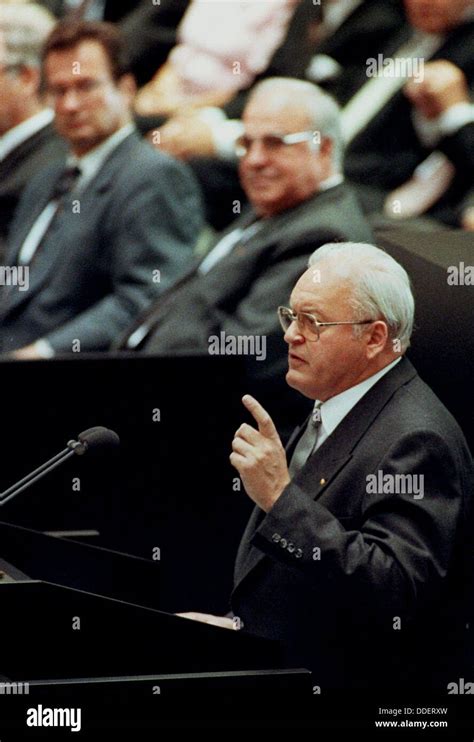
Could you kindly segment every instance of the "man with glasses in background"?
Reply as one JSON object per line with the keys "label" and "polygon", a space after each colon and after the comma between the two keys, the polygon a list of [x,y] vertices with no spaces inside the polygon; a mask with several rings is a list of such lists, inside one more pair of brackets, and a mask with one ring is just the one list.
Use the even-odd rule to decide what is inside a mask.
{"label": "man with glasses in background", "polygon": [[[349,187],[344,182],[342,165],[343,154],[339,131],[339,110],[332,99],[310,83],[283,78],[272,78],[256,86],[244,113],[244,131],[237,145],[242,185],[251,204],[217,240],[203,260],[197,260],[179,284],[163,296],[129,328],[119,345],[122,349],[142,349],[148,353],[201,351],[209,352],[210,338],[223,334],[232,338],[262,336],[266,338],[267,357],[264,364],[249,356],[246,360],[249,379],[257,384],[264,380],[265,393],[278,401],[279,414],[284,422],[293,409],[285,410],[283,377],[286,355],[275,309],[286,300],[296,279],[304,269],[310,254],[327,240],[370,239],[370,230]],[[240,202],[235,202],[235,211],[240,214]]]}
{"label": "man with glasses in background", "polygon": [[231,602],[234,618],[191,613],[187,617],[232,628],[241,624],[248,631],[281,641],[290,666],[310,668],[317,694],[354,689],[410,691],[406,697],[412,704],[422,696],[412,693],[435,689],[447,694],[447,684],[469,672],[464,655],[471,584],[473,493],[474,474],[471,455],[458,424],[405,357],[413,327],[414,303],[408,276],[402,266],[384,251],[368,244],[325,244],[315,254],[291,293],[290,306],[278,309],[288,351],[287,384],[314,402],[313,412],[292,436],[285,451],[270,416],[257,400],[248,395],[242,401],[257,425],[242,424],[235,433],[230,460],[239,473],[247,495],[256,504],[237,553]]}
{"label": "man with glasses in background", "polygon": [[8,264],[29,269],[29,289],[21,292],[12,286],[5,289],[0,300],[0,351],[19,359],[49,358],[57,353],[106,350],[135,317],[180,276],[186,266],[203,222],[199,190],[187,166],[152,148],[140,138],[132,122],[131,107],[135,89],[119,31],[111,24],[88,21],[76,22],[63,21],[50,34],[43,53],[43,70],[47,96],[54,110],[56,129],[69,146],[68,161],[51,166],[31,182],[23,195],[13,222],[6,257]]}

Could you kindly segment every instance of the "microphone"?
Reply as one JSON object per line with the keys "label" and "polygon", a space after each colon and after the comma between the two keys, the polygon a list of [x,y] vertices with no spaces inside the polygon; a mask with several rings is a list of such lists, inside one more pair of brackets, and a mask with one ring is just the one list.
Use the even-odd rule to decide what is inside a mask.
{"label": "microphone", "polygon": [[86,430],[78,435],[78,441],[70,440],[67,444],[67,448],[42,465],[0,494],[0,507],[47,474],[75,454],[79,455],[83,455],[88,451],[111,450],[119,446],[120,442],[119,436],[113,431],[101,426],[97,426]]}

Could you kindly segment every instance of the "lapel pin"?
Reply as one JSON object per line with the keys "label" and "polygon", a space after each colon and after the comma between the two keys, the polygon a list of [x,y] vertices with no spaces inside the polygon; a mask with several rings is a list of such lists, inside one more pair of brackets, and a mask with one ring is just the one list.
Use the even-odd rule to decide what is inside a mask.
{"label": "lapel pin", "polygon": [[326,480],[325,478],[321,478],[320,481],[320,485],[322,485],[326,484]]}

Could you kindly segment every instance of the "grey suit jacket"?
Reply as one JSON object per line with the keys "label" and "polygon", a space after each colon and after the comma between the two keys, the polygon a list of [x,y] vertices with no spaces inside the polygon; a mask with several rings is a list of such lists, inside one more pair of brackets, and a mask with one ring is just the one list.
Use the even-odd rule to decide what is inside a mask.
{"label": "grey suit jacket", "polygon": [[[201,200],[195,181],[186,166],[153,149],[133,132],[113,151],[91,183],[82,192],[69,194],[32,261],[28,291],[5,290],[0,302],[0,350],[5,352],[25,345],[39,338],[46,338],[57,352],[71,352],[73,341],[79,340],[82,351],[105,350],[145,307],[174,282],[186,268],[202,223]],[[20,249],[35,220],[49,202],[63,165],[52,167],[35,178],[24,193],[12,227],[7,256],[8,265],[16,265]]]}
{"label": "grey suit jacket", "polygon": [[25,188],[35,174],[55,161],[63,158],[66,152],[66,145],[55,132],[52,124],[43,128],[11,151],[4,160],[0,161],[0,256],[3,262],[4,251],[11,223],[22,193]]}
{"label": "grey suit jacket", "polygon": [[[205,275],[198,272],[199,260],[194,264],[176,287],[158,300],[137,322],[147,321],[151,329],[145,348],[147,352],[158,352],[200,350],[208,352],[210,335],[224,331],[230,334],[281,334],[276,312],[278,304],[287,302],[294,284],[307,267],[308,258],[315,249],[326,242],[352,240],[367,241],[372,238],[371,231],[349,187],[343,184],[315,195],[298,206],[262,221],[262,227],[249,239],[239,243]],[[216,241],[238,228],[246,228],[256,217],[255,212],[251,209],[240,216]]]}
{"label": "grey suit jacket", "polygon": [[[284,642],[289,662],[312,669],[315,683],[324,689],[358,687],[425,687],[446,683],[450,673],[464,670],[454,663],[454,647],[460,648],[466,617],[464,599],[468,594],[472,544],[473,464],[466,442],[455,420],[419,376],[408,360],[404,359],[372,387],[299,471],[267,514],[255,507],[243,537],[236,560],[232,607],[249,631]],[[416,475],[424,480],[405,480],[405,493],[386,484],[373,490],[368,475]],[[410,494],[409,481],[424,486]],[[287,446],[290,457],[298,435]]]}

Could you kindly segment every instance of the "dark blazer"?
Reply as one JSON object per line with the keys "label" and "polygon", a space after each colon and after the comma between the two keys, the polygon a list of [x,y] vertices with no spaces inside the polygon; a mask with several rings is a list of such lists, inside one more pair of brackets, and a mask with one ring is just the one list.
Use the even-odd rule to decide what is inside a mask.
{"label": "dark blazer", "polygon": [[[112,153],[84,192],[69,194],[32,261],[28,291],[10,290],[0,306],[0,350],[7,351],[21,347],[41,337],[46,338],[56,351],[71,352],[73,340],[79,339],[81,350],[105,350],[147,305],[172,284],[186,268],[202,223],[201,201],[195,182],[186,166],[159,152],[132,133]],[[63,165],[52,167],[35,178],[23,195],[12,228],[7,257],[9,265],[16,265],[20,249],[35,220],[49,202]]]}
{"label": "dark blazer", "polygon": [[[379,687],[414,687],[423,680],[423,689],[446,681],[444,665],[458,642],[466,621],[462,600],[468,586],[468,553],[472,560],[473,462],[460,428],[445,407],[418,375],[408,360],[404,359],[372,387],[299,471],[268,514],[255,507],[243,537],[236,560],[232,608],[247,630],[284,642],[289,662],[312,669],[314,683],[322,688]],[[424,475],[423,498],[411,494],[367,493],[367,474]],[[298,438],[298,431],[288,445],[288,459]]]}
{"label": "dark blazer", "polygon": [[[237,246],[205,275],[199,274],[198,267],[202,260],[197,260],[177,286],[160,298],[129,330],[128,335],[145,320],[153,327],[145,348],[148,352],[201,350],[208,351],[208,337],[223,330],[231,334],[260,333],[269,334],[279,326],[275,310],[279,302],[288,301],[289,295],[296,280],[306,268],[309,255],[324,242],[353,239],[361,241],[371,239],[371,232],[350,189],[344,183],[327,191],[317,194],[298,206],[263,221],[264,225],[252,238]],[[215,245],[227,234],[238,228],[244,228],[257,217],[251,208],[234,221],[229,229],[215,240]],[[124,337],[121,346],[127,345]]]}
{"label": "dark blazer", "polygon": [[[416,167],[427,157],[431,150],[426,148],[421,144],[412,122],[412,105],[403,92],[399,91],[368,124],[349,145],[346,155],[345,172],[351,180],[376,186],[385,191],[390,191],[403,183],[411,177]],[[471,50],[474,43],[474,22],[469,22],[452,31],[440,49],[433,55],[432,60],[442,59],[450,61],[464,71],[469,83],[474,79],[474,60]],[[408,37],[409,26],[385,48],[385,56],[389,57],[397,51],[404,38]],[[360,84],[354,81],[357,86],[367,81],[364,69],[359,72]],[[393,166],[395,159],[398,166]]]}
{"label": "dark blazer", "polygon": [[52,125],[48,125],[22,143],[11,152],[4,160],[0,161],[0,255],[3,259],[3,251],[15,210],[18,204],[22,191],[36,173],[56,160],[64,157],[66,150],[65,144],[55,133]]}
{"label": "dark blazer", "polygon": [[[284,378],[287,368],[287,349],[277,317],[277,306],[287,303],[295,282],[306,269],[308,259],[313,251],[326,242],[351,240],[371,241],[371,231],[350,188],[343,184],[316,195],[298,206],[264,221],[264,226],[248,241],[238,245],[204,276],[197,271],[200,260],[192,267],[182,281],[165,295],[131,327],[119,345],[126,348],[126,338],[145,321],[149,329],[144,345],[145,353],[187,353],[191,351],[209,352],[209,338],[223,332],[232,336],[260,335],[266,338],[266,359],[262,361],[251,355],[243,357],[247,392],[260,394],[262,402],[269,405],[283,436],[288,435],[307,407],[306,402],[286,385]],[[226,233],[250,223],[256,216],[252,209],[234,221]]]}

